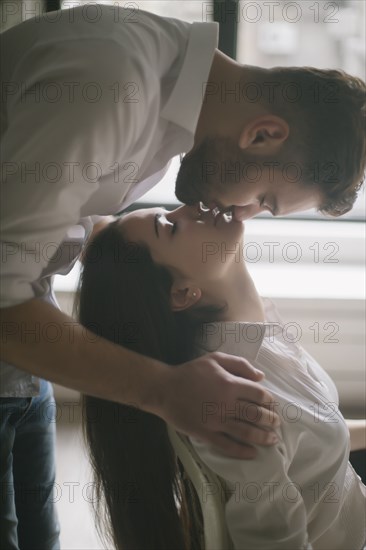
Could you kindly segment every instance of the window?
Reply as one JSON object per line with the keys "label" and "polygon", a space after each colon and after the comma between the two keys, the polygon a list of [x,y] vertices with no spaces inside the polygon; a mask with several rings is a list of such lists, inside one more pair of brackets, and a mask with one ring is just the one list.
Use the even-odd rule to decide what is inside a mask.
{"label": "window", "polygon": [[88,3],[111,4],[135,10],[140,10],[152,12],[160,16],[181,19],[190,22],[199,21],[203,20],[208,21],[212,20],[212,13],[209,9],[205,9],[205,4],[211,4],[211,2],[203,2],[200,0],[140,0],[136,1],[132,0],[123,1],[113,0],[96,0],[96,2],[85,0],[64,0],[60,3],[63,9]]}

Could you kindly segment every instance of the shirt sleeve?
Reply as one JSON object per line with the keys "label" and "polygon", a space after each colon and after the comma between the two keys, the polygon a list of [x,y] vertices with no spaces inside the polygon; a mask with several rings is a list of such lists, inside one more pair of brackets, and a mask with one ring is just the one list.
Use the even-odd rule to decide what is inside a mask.
{"label": "shirt sleeve", "polygon": [[[34,298],[32,283],[37,280],[70,227],[79,221],[81,208],[99,187],[103,176],[112,174],[118,167],[116,160],[125,158],[143,131],[144,120],[152,96],[159,89],[152,76],[139,63],[137,57],[124,55],[122,48],[112,40],[85,38],[76,45],[74,40],[57,41],[53,44],[38,44],[25,54],[14,70],[8,87],[11,91],[6,98],[6,126],[1,145],[2,168],[1,205],[1,251],[2,263],[0,307],[9,307]],[[135,90],[134,101],[126,101],[126,92],[121,96],[125,83],[130,83],[129,93]]]}
{"label": "shirt sleeve", "polygon": [[[223,502],[227,498],[225,510],[226,521],[229,533],[236,549],[267,550],[313,550],[308,538],[306,509],[301,494],[301,487],[292,481],[288,472],[288,459],[285,447],[282,442],[271,447],[257,447],[258,454],[254,460],[242,460],[226,457],[212,451],[208,445],[194,438],[189,438],[203,462],[214,472],[223,478],[226,498],[223,494]],[[210,498],[208,493],[205,498]]]}

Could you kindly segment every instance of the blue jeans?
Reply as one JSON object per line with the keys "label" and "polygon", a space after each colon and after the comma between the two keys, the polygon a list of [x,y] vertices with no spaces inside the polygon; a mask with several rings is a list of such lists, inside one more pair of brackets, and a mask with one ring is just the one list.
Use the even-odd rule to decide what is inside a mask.
{"label": "blue jeans", "polygon": [[48,381],[40,380],[40,395],[35,397],[0,397],[0,505],[0,546],[2,550],[59,550],[59,524],[53,497],[53,490],[55,482],[55,456],[56,410],[52,386]]}

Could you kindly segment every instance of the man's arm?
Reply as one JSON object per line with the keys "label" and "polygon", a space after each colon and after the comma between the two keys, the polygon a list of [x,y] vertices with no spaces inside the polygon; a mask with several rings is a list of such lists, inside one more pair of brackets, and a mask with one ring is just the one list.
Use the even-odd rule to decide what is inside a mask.
{"label": "man's arm", "polygon": [[351,451],[366,449],[366,419],[347,419],[346,423],[349,430],[350,434]]}
{"label": "man's arm", "polygon": [[[96,335],[53,306],[39,299],[33,299],[21,304],[1,310],[1,332],[2,346],[1,359],[37,376],[90,395],[134,406],[157,415],[182,432],[208,442],[225,455],[241,458],[251,458],[257,454],[251,444],[271,444],[273,422],[280,419],[267,407],[272,401],[271,393],[256,383],[262,376],[244,359],[220,353],[213,353],[176,367],[171,367],[161,362],[143,356]],[[245,402],[251,403],[251,413],[255,402],[259,407],[256,424],[233,418],[232,412],[239,399],[242,412]],[[228,413],[227,417],[221,413],[223,403]]]}

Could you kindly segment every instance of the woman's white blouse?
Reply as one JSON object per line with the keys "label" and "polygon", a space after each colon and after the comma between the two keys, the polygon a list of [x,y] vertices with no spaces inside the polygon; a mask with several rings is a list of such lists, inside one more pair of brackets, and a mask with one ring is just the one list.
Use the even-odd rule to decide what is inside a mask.
{"label": "woman's white blouse", "polygon": [[[281,425],[277,432],[280,442],[272,447],[256,446],[258,453],[254,460],[243,460],[226,457],[215,452],[205,443],[195,438],[190,439],[201,459],[225,481],[222,499],[226,501],[225,513],[228,529],[236,550],[272,549],[361,550],[366,540],[365,514],[366,494],[365,487],[349,463],[349,432],[338,406],[338,393],[332,380],[314,359],[294,341],[282,323],[272,303],[265,299],[266,323],[211,323],[204,325],[200,339],[202,351],[216,350],[247,358],[257,368],[265,373],[263,384],[275,398],[274,410],[281,416]],[[233,418],[234,411],[226,410],[223,403],[204,404],[202,414],[206,417],[219,406],[223,423]],[[254,407],[243,408],[235,410],[244,417],[246,412],[253,417]],[[223,489],[210,487],[202,488],[208,499],[211,492]]]}

